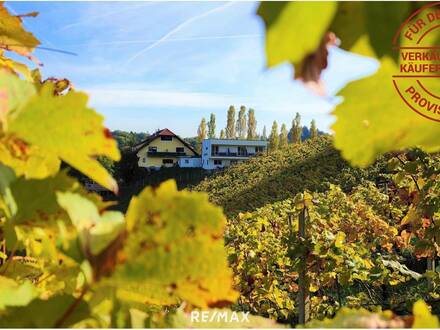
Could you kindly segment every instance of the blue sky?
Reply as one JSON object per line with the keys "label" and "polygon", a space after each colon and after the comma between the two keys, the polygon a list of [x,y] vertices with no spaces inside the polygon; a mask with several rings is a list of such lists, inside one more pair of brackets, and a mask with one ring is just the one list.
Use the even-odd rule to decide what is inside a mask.
{"label": "blue sky", "polygon": [[327,131],[333,120],[329,113],[337,101],[335,93],[349,81],[373,73],[378,65],[372,60],[351,54],[336,48],[330,51],[330,64],[323,76],[329,96],[319,97],[291,78],[293,74],[290,66],[282,65],[270,70],[265,69],[264,38],[264,27],[256,13],[257,3],[251,2],[53,2],[9,2],[5,5],[14,13],[41,12],[38,17],[25,19],[25,26],[41,40],[43,46],[74,52],[79,56],[72,56],[38,49],[35,54],[44,64],[42,71],[44,76],[66,77],[72,81],[75,87],[90,93],[90,104],[106,117],[106,125],[111,129],[117,129],[149,132],[166,127],[183,136],[195,136],[201,117],[209,118],[211,112],[216,114],[218,131],[225,126],[227,108],[232,104],[238,109],[241,104],[255,109],[259,132],[266,124],[268,132],[273,121],[284,122],[289,127],[296,112],[300,112],[304,124],[308,125],[312,119],[316,120],[319,128]]}

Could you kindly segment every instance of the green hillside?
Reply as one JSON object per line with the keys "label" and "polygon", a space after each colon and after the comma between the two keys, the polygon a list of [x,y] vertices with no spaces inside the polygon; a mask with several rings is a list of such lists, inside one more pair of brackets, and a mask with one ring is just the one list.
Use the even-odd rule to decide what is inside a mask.
{"label": "green hillside", "polygon": [[357,169],[350,167],[347,162],[343,160],[339,152],[332,146],[332,138],[328,136],[321,136],[315,139],[310,140],[298,145],[290,145],[284,149],[273,152],[267,155],[262,155],[227,169],[222,173],[206,179],[196,186],[194,190],[208,192],[211,201],[223,207],[228,217],[244,211],[251,211],[266,204],[286,199],[305,189],[312,191],[323,191],[327,189],[330,183],[339,184],[346,192],[359,183],[362,178],[374,180],[384,168],[384,162],[379,162],[365,170]]}

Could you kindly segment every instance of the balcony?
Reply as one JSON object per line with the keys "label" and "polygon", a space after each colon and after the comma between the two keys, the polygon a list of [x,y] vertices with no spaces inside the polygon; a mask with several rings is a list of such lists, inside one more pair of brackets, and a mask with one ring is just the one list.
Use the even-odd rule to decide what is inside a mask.
{"label": "balcony", "polygon": [[211,157],[220,157],[245,158],[251,157],[257,155],[254,153],[247,153],[229,152],[216,152],[212,153]]}
{"label": "balcony", "polygon": [[188,155],[184,152],[166,152],[152,151],[148,151],[147,153],[148,157],[182,157]]}

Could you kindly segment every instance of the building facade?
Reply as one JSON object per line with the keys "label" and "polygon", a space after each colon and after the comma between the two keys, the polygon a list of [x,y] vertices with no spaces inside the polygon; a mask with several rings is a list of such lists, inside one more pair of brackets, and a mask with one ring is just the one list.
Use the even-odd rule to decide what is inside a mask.
{"label": "building facade", "polygon": [[202,158],[201,156],[202,167],[207,170],[218,169],[230,166],[238,162],[244,161],[253,156],[267,152],[267,148],[268,142],[259,140],[248,140],[226,139],[204,139],[202,145]]}
{"label": "building facade", "polygon": [[200,157],[193,147],[178,136],[168,129],[163,129],[158,131],[134,147],[134,151],[137,153],[139,167],[143,167],[151,169],[158,169],[162,167],[171,167],[179,164],[179,159],[184,158],[188,160],[193,159],[200,159]]}

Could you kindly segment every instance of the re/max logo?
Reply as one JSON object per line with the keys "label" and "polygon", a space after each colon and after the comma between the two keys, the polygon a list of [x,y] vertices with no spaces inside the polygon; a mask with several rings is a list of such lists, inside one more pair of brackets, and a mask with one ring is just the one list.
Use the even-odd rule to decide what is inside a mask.
{"label": "re/max logo", "polygon": [[232,311],[234,312],[222,311],[191,311],[191,322],[198,322],[202,323],[213,322],[224,322],[229,323],[236,322],[245,323],[249,323],[249,312],[238,312]]}

